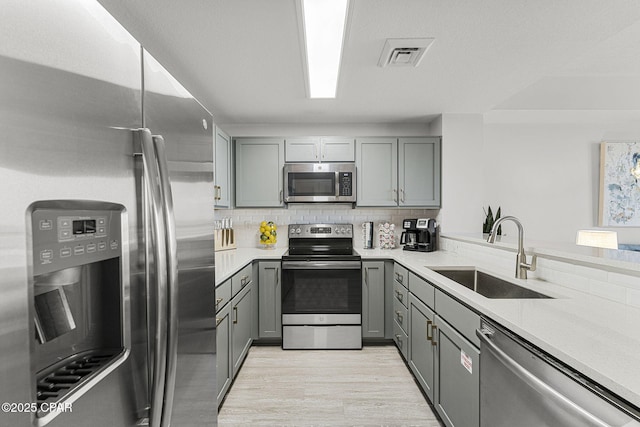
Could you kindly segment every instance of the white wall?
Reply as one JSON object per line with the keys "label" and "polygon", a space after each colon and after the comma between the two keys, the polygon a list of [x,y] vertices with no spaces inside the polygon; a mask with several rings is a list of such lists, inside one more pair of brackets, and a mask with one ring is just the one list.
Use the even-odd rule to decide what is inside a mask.
{"label": "white wall", "polygon": [[484,166],[482,161],[483,139],[483,116],[478,114],[442,114],[441,123],[434,123],[433,128],[441,127],[443,139],[442,144],[442,208],[439,216],[442,232],[481,232],[484,217],[482,207],[487,203],[483,196],[484,190]]}
{"label": "white wall", "polygon": [[[626,116],[618,119],[609,112],[600,116],[591,112],[579,113],[561,118],[530,112],[517,117],[510,113],[502,116],[498,112],[487,114],[484,129],[485,198],[491,206],[501,206],[503,215],[514,215],[522,220],[528,237],[539,241],[574,242],[577,229],[596,228],[598,221],[599,170],[599,144],[603,141],[640,140],[640,122]],[[640,243],[640,228],[616,228],[620,243]],[[515,229],[505,229],[505,233],[513,233]]]}

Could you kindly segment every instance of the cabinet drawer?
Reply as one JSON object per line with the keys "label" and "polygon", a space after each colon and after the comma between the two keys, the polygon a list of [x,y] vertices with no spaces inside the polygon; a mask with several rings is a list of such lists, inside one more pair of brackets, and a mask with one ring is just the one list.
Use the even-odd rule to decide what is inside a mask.
{"label": "cabinet drawer", "polygon": [[408,336],[399,324],[394,320],[393,325],[393,339],[405,360],[406,360],[407,356],[408,344]]}
{"label": "cabinet drawer", "polygon": [[396,281],[394,279],[393,287],[395,300],[401,302],[404,307],[408,307],[408,293],[407,289]]}
{"label": "cabinet drawer", "polygon": [[402,266],[395,262],[394,267],[394,280],[401,284],[405,287],[407,287],[408,277],[408,270]]}
{"label": "cabinet drawer", "polygon": [[252,280],[252,264],[250,263],[232,277],[232,295],[236,295],[245,285],[249,284]]}
{"label": "cabinet drawer", "polygon": [[403,330],[406,333],[408,333],[408,308],[403,305],[398,299],[394,299],[393,314],[393,318]]}
{"label": "cabinet drawer", "polygon": [[231,279],[224,282],[217,287],[216,286],[215,294],[216,302],[215,300],[216,312],[220,311],[231,299],[232,295],[231,284]]}
{"label": "cabinet drawer", "polygon": [[409,291],[417,297],[424,303],[432,309],[434,309],[435,305],[435,297],[434,295],[435,289],[433,285],[409,271]]}
{"label": "cabinet drawer", "polygon": [[480,316],[465,306],[441,291],[436,289],[435,302],[436,312],[461,334],[478,348],[480,347],[480,342],[475,333],[476,329],[480,329]]}

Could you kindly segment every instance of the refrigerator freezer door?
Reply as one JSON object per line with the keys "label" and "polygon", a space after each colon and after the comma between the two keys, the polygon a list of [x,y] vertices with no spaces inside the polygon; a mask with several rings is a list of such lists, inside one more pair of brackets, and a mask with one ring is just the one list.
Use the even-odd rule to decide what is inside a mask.
{"label": "refrigerator freezer door", "polygon": [[[172,407],[163,409],[163,417],[170,416],[172,426],[191,426],[214,425],[217,417],[215,364],[215,302],[213,220],[214,187],[213,182],[213,129],[212,116],[152,57],[145,50],[143,59],[145,89],[144,100],[144,125],[155,135],[161,136],[165,147],[174,212],[178,273],[177,277],[178,321],[177,358],[172,363],[170,353],[167,367],[175,366],[175,389]],[[168,384],[172,381],[168,372]]]}
{"label": "refrigerator freezer door", "polygon": [[[127,212],[129,236],[125,246],[131,272],[132,350],[144,348],[144,353],[130,355],[125,363],[74,402],[72,412],[60,413],[47,426],[132,426],[148,405],[146,371],[145,300],[140,280],[144,270],[137,253],[139,228],[133,133],[129,130],[141,127],[140,45],[109,15],[96,3],[83,0],[52,0],[27,2],[16,0],[5,0],[0,17],[0,27],[6,36],[0,46],[0,154],[0,182],[3,211],[0,217],[0,371],[0,402],[35,402],[36,389],[30,351],[36,346],[33,311],[33,286],[30,248],[31,228],[27,223],[26,208],[36,200],[71,199],[107,201],[124,205]],[[37,425],[32,413],[21,412],[1,412],[0,425],[16,427]]]}

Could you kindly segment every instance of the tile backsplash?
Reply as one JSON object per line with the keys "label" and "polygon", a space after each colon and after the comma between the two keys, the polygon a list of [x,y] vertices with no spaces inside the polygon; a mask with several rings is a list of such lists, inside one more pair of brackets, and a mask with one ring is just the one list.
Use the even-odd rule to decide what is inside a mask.
{"label": "tile backsplash", "polygon": [[378,247],[378,224],[385,223],[395,224],[396,232],[395,237],[397,246],[402,229],[402,221],[406,218],[432,218],[438,215],[438,210],[399,208],[360,208],[352,209],[350,205],[336,205],[307,204],[303,205],[291,205],[287,208],[267,208],[216,210],[216,220],[228,217],[232,219],[238,247],[257,247],[259,226],[261,221],[273,221],[278,227],[278,236],[277,247],[284,247],[288,245],[287,238],[286,225],[297,223],[350,223],[354,225],[354,247],[363,248],[362,235],[362,222],[369,221],[374,221],[374,247]]}

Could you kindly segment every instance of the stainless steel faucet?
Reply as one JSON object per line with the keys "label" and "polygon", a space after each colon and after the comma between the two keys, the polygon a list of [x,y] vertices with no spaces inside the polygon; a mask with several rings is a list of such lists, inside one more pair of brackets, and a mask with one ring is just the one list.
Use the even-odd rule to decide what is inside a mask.
{"label": "stainless steel faucet", "polygon": [[537,258],[535,254],[532,257],[531,264],[528,264],[527,261],[523,243],[524,237],[524,229],[519,219],[513,216],[506,216],[499,219],[494,223],[487,240],[488,243],[495,243],[498,228],[502,222],[509,220],[513,221],[516,225],[518,229],[518,249],[516,259],[516,268],[515,277],[521,279],[527,279],[527,271],[535,271]]}

